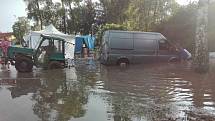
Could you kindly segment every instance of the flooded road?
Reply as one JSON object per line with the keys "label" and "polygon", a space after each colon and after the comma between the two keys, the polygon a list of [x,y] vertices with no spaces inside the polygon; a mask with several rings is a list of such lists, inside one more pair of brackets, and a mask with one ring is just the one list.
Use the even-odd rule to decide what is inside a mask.
{"label": "flooded road", "polygon": [[49,71],[36,69],[31,73],[17,73],[13,67],[10,72],[2,70],[0,70],[0,121],[199,121],[215,121],[215,63],[212,63],[210,72],[206,74],[200,74],[194,73],[190,67],[191,63],[180,63],[170,64],[164,63],[160,64],[138,65],[133,65],[126,68],[121,68],[113,66],[106,67],[101,65],[96,62],[87,62],[83,61],[76,64],[76,67],[70,69]]}

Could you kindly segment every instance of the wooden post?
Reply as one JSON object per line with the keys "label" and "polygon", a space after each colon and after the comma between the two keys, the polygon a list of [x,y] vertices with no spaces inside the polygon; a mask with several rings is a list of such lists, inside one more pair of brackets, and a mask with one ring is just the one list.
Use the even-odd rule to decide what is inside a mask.
{"label": "wooden post", "polygon": [[195,43],[195,52],[193,64],[194,68],[196,72],[204,73],[208,72],[209,68],[209,59],[208,44],[207,35],[208,17],[208,8],[209,0],[199,0],[199,6],[197,16],[196,32]]}

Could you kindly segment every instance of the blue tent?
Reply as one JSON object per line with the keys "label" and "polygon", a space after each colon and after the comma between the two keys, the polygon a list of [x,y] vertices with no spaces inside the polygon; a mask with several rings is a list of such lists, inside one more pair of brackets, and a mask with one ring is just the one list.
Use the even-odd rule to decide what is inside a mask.
{"label": "blue tent", "polygon": [[87,47],[89,50],[93,50],[95,46],[94,47],[95,41],[95,37],[90,35],[85,35],[87,36],[79,36],[75,38],[75,53],[81,53],[82,51],[83,44],[85,43]]}

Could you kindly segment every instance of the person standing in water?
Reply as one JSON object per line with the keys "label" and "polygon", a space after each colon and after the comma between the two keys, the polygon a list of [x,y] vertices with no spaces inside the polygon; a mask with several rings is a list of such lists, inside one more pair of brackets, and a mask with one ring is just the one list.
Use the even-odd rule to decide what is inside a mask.
{"label": "person standing in water", "polygon": [[11,45],[9,40],[5,37],[4,38],[1,42],[0,48],[1,46],[3,56],[2,59],[2,64],[3,66],[7,66],[8,72],[10,68],[9,64],[10,66],[10,64],[8,60],[7,53],[8,55],[8,49],[10,46]]}
{"label": "person standing in water", "polygon": [[176,43],[175,46],[176,50],[180,53],[179,54],[181,61],[186,61],[191,59],[192,58],[192,54],[186,49],[182,47],[179,43]]}
{"label": "person standing in water", "polygon": [[181,61],[186,61],[191,59],[192,57],[191,53],[186,49],[181,47],[179,47],[179,50]]}

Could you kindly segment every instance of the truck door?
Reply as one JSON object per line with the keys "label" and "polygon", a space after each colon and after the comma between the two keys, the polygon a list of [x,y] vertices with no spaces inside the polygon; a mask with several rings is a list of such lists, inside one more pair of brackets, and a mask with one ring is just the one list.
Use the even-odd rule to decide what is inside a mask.
{"label": "truck door", "polygon": [[64,61],[65,59],[65,42],[63,40],[55,39],[54,37],[53,42],[53,47],[51,48],[53,48],[51,53],[50,56],[50,60],[53,61]]}
{"label": "truck door", "polygon": [[48,60],[47,55],[50,55],[48,48],[51,46],[52,40],[49,38],[43,38],[41,41],[41,42],[36,51],[34,58],[35,62],[37,66],[42,66],[45,64],[43,63],[48,63],[49,58]]}
{"label": "truck door", "polygon": [[167,62],[171,60],[172,59],[178,59],[179,57],[178,52],[177,52],[175,47],[166,40],[164,39],[160,39],[162,40],[158,40],[158,53],[157,60],[160,62]]}

